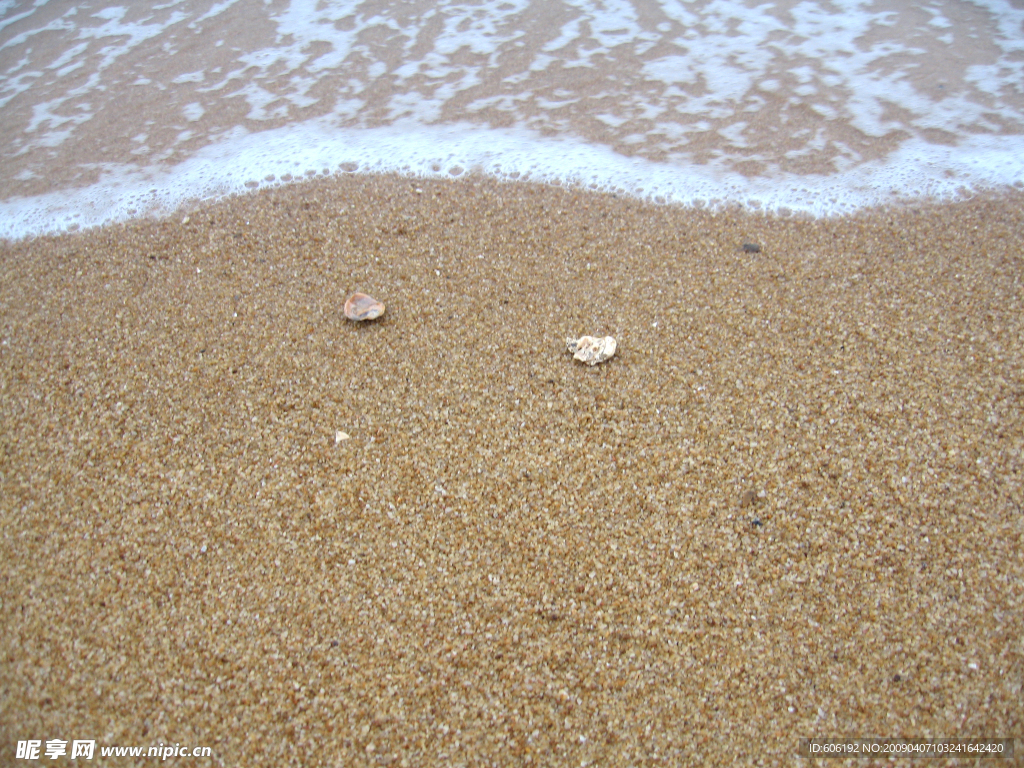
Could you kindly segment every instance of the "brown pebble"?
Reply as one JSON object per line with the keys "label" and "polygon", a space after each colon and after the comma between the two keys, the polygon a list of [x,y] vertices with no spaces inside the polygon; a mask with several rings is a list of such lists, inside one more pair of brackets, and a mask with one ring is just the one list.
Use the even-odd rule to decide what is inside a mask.
{"label": "brown pebble", "polygon": [[344,313],[347,318],[354,321],[363,321],[375,319],[384,314],[385,308],[384,304],[363,293],[355,293],[348,298],[344,306]]}
{"label": "brown pebble", "polygon": [[743,492],[743,493],[740,497],[739,504],[741,508],[745,508],[751,505],[757,501],[758,494],[756,489],[750,488]]}

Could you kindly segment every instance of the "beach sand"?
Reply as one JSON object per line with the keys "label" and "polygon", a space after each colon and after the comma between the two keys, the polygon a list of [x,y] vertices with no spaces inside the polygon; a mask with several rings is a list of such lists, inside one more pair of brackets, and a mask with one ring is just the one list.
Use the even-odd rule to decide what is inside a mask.
{"label": "beach sand", "polygon": [[[464,178],[449,181],[351,175],[279,187],[155,220],[0,245],[0,595],[2,599],[0,753],[13,756],[18,739],[96,739],[98,746],[211,746],[213,758],[171,761],[198,766],[667,765],[793,765],[801,737],[1020,738],[1024,674],[1024,194],[886,210],[831,221],[673,208],[592,192]],[[593,369],[571,360],[565,337],[615,335],[619,354]],[[370,324],[346,322],[341,305],[357,289],[386,302],[387,314]]]}

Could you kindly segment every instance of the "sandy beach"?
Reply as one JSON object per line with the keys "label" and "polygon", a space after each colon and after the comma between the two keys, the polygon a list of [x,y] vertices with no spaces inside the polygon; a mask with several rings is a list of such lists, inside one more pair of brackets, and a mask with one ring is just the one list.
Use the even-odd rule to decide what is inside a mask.
{"label": "sandy beach", "polygon": [[[794,765],[800,738],[1020,738],[1024,676],[1024,194],[815,220],[659,206],[612,195],[464,177],[451,181],[352,175],[279,187],[174,215],[0,245],[0,654],[0,754],[12,756],[20,739],[96,739],[98,745],[209,745],[213,758],[178,758],[173,764],[239,766]],[[619,354],[593,369],[571,360],[565,337],[615,335]],[[355,290],[385,301],[387,314],[367,325],[345,321],[341,304]]]}

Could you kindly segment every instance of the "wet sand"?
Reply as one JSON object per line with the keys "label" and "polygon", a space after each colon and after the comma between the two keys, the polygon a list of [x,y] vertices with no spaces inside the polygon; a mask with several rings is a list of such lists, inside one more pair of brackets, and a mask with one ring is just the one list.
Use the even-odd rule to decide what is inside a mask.
{"label": "wet sand", "polygon": [[[818,221],[659,207],[607,195],[465,178],[449,182],[354,175],[275,189],[153,221],[0,245],[0,595],[2,599],[0,752],[12,756],[18,739],[96,739],[99,746],[210,745],[214,759],[178,759],[178,765],[793,765],[801,737],[1020,737],[1024,671],[1024,287],[1024,195]],[[571,361],[566,336],[615,335],[619,354],[593,369]],[[346,322],[341,304],[356,289],[386,302],[387,315],[369,325]]]}

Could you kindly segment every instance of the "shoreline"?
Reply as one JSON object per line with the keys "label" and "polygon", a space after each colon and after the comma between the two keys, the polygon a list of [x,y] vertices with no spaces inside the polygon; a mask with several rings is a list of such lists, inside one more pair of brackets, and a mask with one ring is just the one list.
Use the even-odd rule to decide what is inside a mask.
{"label": "shoreline", "polygon": [[[354,175],[294,184],[191,209],[172,219],[135,221],[72,234],[0,243],[0,321],[2,586],[5,740],[93,738],[112,744],[184,743],[213,747],[211,765],[406,764],[743,764],[791,762],[802,738],[1004,738],[1018,735],[1024,670],[1021,539],[1024,363],[1024,194],[819,219],[650,205],[635,199],[527,184]],[[565,337],[614,335],[620,351],[594,369],[572,362]],[[366,326],[344,321],[341,304],[355,290],[384,301],[387,314]]]}
{"label": "shoreline", "polygon": [[[341,163],[346,170],[275,174],[270,167],[252,174],[261,177],[242,184],[205,179],[203,158],[195,157],[171,168],[159,171],[123,168],[121,181],[106,180],[89,186],[50,190],[32,197],[16,196],[0,202],[0,243],[11,244],[40,237],[59,237],[144,221],[174,220],[192,211],[223,205],[258,194],[266,194],[308,184],[344,187],[359,178],[386,178],[415,185],[422,182],[551,188],[569,193],[631,199],[640,205],[677,210],[726,214],[757,215],[782,219],[810,219],[834,222],[892,211],[923,210],[980,202],[1018,199],[1024,190],[1020,182],[968,189],[941,184],[942,193],[866,193],[863,189],[878,186],[865,182],[850,188],[818,184],[794,176],[791,183],[802,190],[800,201],[768,191],[774,186],[787,186],[779,179],[739,189],[753,180],[740,175],[733,179],[731,188],[723,179],[698,179],[695,187],[704,191],[704,197],[681,199],[678,180],[670,183],[664,194],[645,193],[642,188],[632,191],[620,187],[600,188],[596,182],[515,173],[508,177],[483,171],[478,163],[455,163],[447,175],[425,171],[423,175],[407,172],[418,165],[440,167],[436,162],[406,163],[404,172],[361,169],[356,162]],[[815,213],[811,199],[828,197],[834,202],[828,213]],[[857,199],[852,208],[835,210],[835,198]],[[721,196],[747,199],[747,203],[723,201]],[[158,195],[153,185],[159,180],[162,192]],[[324,160],[317,167],[331,164]]]}

